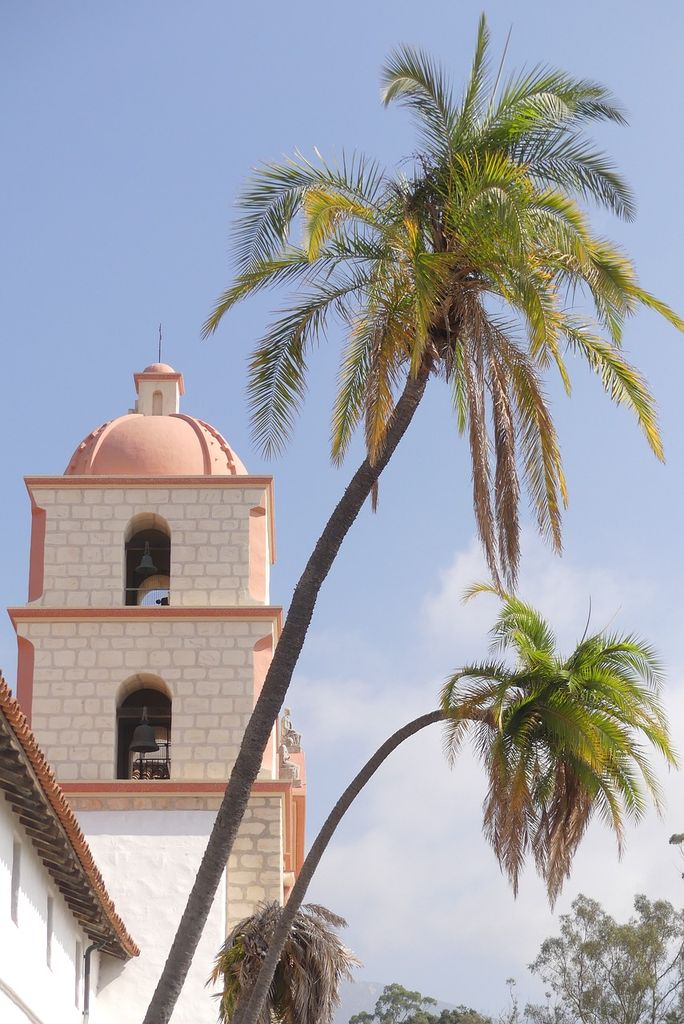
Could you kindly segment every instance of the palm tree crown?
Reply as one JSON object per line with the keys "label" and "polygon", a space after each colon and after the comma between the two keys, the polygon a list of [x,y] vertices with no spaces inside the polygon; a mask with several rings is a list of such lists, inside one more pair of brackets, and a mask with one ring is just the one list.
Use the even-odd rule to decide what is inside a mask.
{"label": "palm tree crown", "polygon": [[[631,408],[657,457],[663,457],[652,397],[641,375],[625,360],[620,347],[624,321],[641,304],[654,308],[682,330],[684,322],[639,286],[633,264],[614,244],[593,234],[581,202],[595,203],[622,218],[632,218],[634,206],[630,190],[608,159],[585,137],[585,125],[601,121],[624,123],[624,115],[604,86],[541,66],[513,75],[499,86],[489,71],[487,26],[481,18],[471,75],[458,101],[443,71],[426,55],[407,46],[393,53],[383,69],[383,99],[407,106],[417,124],[421,149],[399,174],[384,171],[372,160],[356,155],[336,166],[297,155],[286,163],[261,165],[242,194],[236,237],[237,275],[205,324],[205,335],[215,330],[224,314],[239,300],[268,286],[294,285],[295,298],[277,317],[251,358],[249,389],[255,437],[266,453],[276,453],[286,441],[306,391],[308,355],[333,318],[341,322],[347,336],[332,415],[332,458],[340,462],[361,422],[371,463],[380,456],[401,382],[437,375],[449,384],[459,431],[468,435],[472,460],[473,494],[478,529],[491,571],[515,579],[519,555],[519,473],[525,481],[541,532],[560,550],[560,514],[567,497],[559,446],[540,375],[554,366],[568,392],[571,386],[564,358],[568,352],[584,357],[614,400]],[[592,315],[568,307],[575,294],[587,300]]]}
{"label": "palm tree crown", "polygon": [[[263,1024],[328,1024],[339,1001],[339,987],[342,979],[350,979],[352,968],[359,965],[358,960],[341,942],[334,929],[346,926],[345,920],[320,905],[308,904],[298,910],[284,946],[259,1019]],[[219,1020],[227,1024],[242,1007],[254,984],[282,911],[278,902],[260,904],[253,914],[240,922],[230,933],[216,958],[209,983],[222,983],[223,991],[219,997]]]}
{"label": "palm tree crown", "polygon": [[[568,658],[558,654],[554,633],[538,612],[513,595],[503,594],[501,612],[491,631],[493,651],[503,657],[465,667],[448,679],[442,694],[442,706],[447,718],[447,748],[454,757],[468,731],[474,731],[475,748],[487,771],[488,790],[484,805],[484,832],[516,892],[526,854],[531,851],[553,904],[568,876],[572,858],[595,811],[614,832],[621,850],[625,820],[642,818],[649,794],[660,809],[660,788],[644,749],[653,746],[671,766],[677,763],[669,738],[667,722],[660,702],[661,670],[652,648],[632,635],[600,633],[583,637]],[[470,592],[497,592],[494,587],[477,585]],[[514,656],[512,667],[503,658],[507,652]]]}

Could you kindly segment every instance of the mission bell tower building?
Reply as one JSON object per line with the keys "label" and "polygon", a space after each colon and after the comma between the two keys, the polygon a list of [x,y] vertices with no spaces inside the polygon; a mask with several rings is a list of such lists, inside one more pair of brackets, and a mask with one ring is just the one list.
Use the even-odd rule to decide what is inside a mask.
{"label": "mission bell tower building", "polygon": [[[78,445],[63,476],[26,478],[32,518],[28,603],[9,610],[19,641],[17,696],[41,746],[76,813],[116,906],[142,951],[140,958],[102,968],[97,999],[98,1014],[123,1021],[140,1019],[165,960],[252,709],[264,679],[281,626],[282,610],[269,603],[269,570],[274,557],[273,478],[251,475],[217,429],[180,411],[183,375],[159,362],[134,375],[137,399],[133,410],[98,427]],[[228,930],[262,900],[285,900],[303,857],[305,788],[303,755],[288,713],[271,737],[243,824],[173,1021],[178,1024],[215,1021],[217,1007],[204,986],[213,959]]]}

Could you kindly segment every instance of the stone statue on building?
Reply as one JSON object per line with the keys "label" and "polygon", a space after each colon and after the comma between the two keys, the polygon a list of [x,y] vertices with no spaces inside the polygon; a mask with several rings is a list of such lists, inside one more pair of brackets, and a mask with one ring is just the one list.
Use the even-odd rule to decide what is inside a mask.
{"label": "stone statue on building", "polygon": [[299,752],[301,748],[301,734],[294,729],[291,716],[291,711],[289,707],[283,708],[283,715],[281,721],[281,743],[285,745],[290,752]]}
{"label": "stone statue on building", "polygon": [[280,777],[291,780],[296,786],[300,784],[300,767],[291,759],[290,750],[285,742],[281,742],[279,749]]}

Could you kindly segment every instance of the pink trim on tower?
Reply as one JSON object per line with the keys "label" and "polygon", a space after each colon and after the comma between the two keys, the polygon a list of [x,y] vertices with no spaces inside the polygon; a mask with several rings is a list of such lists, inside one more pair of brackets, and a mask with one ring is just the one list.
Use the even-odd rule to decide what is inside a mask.
{"label": "pink trim on tower", "polygon": [[210,487],[273,487],[273,477],[265,475],[245,475],[207,476],[200,475],[162,476],[96,475],[40,476],[28,476],[23,479],[30,493],[30,487],[67,488],[71,487],[94,488],[114,488],[118,487],[139,488],[191,487],[195,488]]}
{"label": "pink trim on tower", "polygon": [[46,525],[46,510],[38,506],[31,494],[31,529],[28,600],[33,601],[42,596],[44,585],[44,556]]}
{"label": "pink trim on tower", "polygon": [[278,635],[282,627],[282,606],[263,606],[217,607],[208,606],[198,607],[171,606],[167,607],[122,606],[111,608],[25,607],[8,607],[8,614],[15,627],[18,622],[36,620],[72,620],[93,619],[106,620],[123,618],[140,621],[191,620],[213,619],[268,620],[274,623]]}
{"label": "pink trim on tower", "polygon": [[17,701],[30,726],[32,716],[32,702],[34,671],[35,651],[32,643],[23,637],[17,637],[18,650],[17,655]]}
{"label": "pink trim on tower", "polygon": [[266,525],[263,520],[266,516],[266,509],[262,505],[249,508],[249,593],[253,600],[262,601],[266,599]]}
{"label": "pink trim on tower", "polygon": [[181,396],[185,394],[183,375],[175,371],[171,372],[153,371],[145,371],[134,374],[134,380],[136,387],[136,393],[139,393],[139,384],[141,380],[154,381],[177,381],[179,385],[179,392]]}
{"label": "pink trim on tower", "polygon": [[[109,780],[105,781],[87,781],[59,782],[64,792],[84,794],[103,794],[115,795],[119,793],[154,793],[159,794],[188,793],[204,793],[221,794],[226,790],[227,782],[157,780],[153,781]],[[292,782],[284,780],[257,780],[252,785],[253,795],[283,794],[291,790],[293,786]]]}

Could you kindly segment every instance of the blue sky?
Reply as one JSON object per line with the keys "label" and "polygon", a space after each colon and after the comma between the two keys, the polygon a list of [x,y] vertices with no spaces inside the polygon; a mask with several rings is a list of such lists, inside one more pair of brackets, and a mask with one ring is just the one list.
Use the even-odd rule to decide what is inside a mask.
{"label": "blue sky", "polygon": [[[327,458],[328,412],[339,339],[333,335],[314,361],[310,400],[285,457],[267,466],[251,445],[244,395],[246,357],[277,299],[267,296],[234,311],[211,342],[199,342],[199,327],[230,275],[229,228],[239,185],[256,162],[315,147],[330,157],[358,148],[391,165],[416,147],[406,116],[379,105],[379,68],[386,53],[401,41],[425,46],[462,77],[468,67],[480,5],[462,2],[316,4],[139,2],[135,4],[37,3],[5,3],[0,34],[2,160],[0,286],[1,480],[0,606],[25,600],[29,514],[22,475],[62,472],[76,443],[97,424],[128,409],[133,397],[131,374],[156,358],[157,323],[164,323],[164,358],[186,374],[185,410],[217,424],[253,472],[272,471],[276,476],[278,552],[271,596],[284,606],[315,536],[353,467],[333,471]],[[478,572],[465,450],[455,433],[444,392],[436,384],[382,481],[379,515],[362,514],[325,589],[290,701],[309,750],[312,829],[363,756],[411,711],[427,707],[448,669],[482,653],[484,627],[493,610],[462,612],[456,591]],[[514,903],[477,831],[482,781],[470,762],[453,775],[440,762],[439,737],[424,737],[397,758],[353,814],[318,881],[314,895],[350,919],[348,938],[373,979],[400,981],[441,998],[495,1010],[505,997],[504,978],[516,974],[524,991],[525,966],[554,922],[532,877]],[[646,373],[658,398],[668,463],[657,465],[628,415],[607,405],[596,382],[578,365],[571,402],[551,388],[571,491],[563,563],[552,560],[528,534],[523,585],[561,619],[561,636],[582,632],[589,594],[603,614],[656,640],[668,663],[675,732],[681,729],[681,523],[683,338],[646,312],[629,323],[625,347]],[[630,111],[629,129],[607,128],[598,136],[626,173],[638,196],[638,220],[629,226],[599,219],[600,227],[629,248],[646,285],[683,312],[680,184],[683,9],[675,3],[576,3],[571,6],[528,1],[486,7],[497,47],[513,24],[508,66],[544,61],[605,81]],[[663,843],[677,820],[678,781],[671,780],[671,823],[646,822],[621,867],[596,828],[560,910],[580,887],[622,913],[636,889],[679,899],[678,866]],[[14,678],[14,636],[6,619],[0,622],[0,665]]]}

